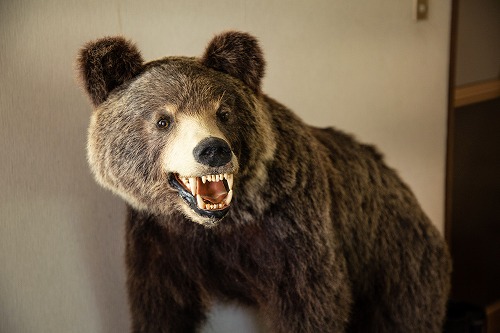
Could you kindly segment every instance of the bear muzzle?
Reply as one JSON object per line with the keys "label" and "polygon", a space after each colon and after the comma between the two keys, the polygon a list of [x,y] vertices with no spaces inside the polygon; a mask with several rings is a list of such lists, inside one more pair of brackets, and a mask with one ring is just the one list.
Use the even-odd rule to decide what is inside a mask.
{"label": "bear muzzle", "polygon": [[[201,126],[194,121],[189,122],[184,119],[183,128],[179,131],[183,136],[178,140],[176,145],[164,155],[171,157],[164,163],[170,167],[167,171],[168,181],[171,187],[176,190],[181,198],[188,207],[182,207],[187,216],[196,222],[205,221],[207,217],[211,223],[221,219],[228,213],[233,196],[233,186],[234,174],[238,169],[238,162],[228,142],[213,131],[206,133],[206,126]],[[182,155],[189,151],[190,156]]]}

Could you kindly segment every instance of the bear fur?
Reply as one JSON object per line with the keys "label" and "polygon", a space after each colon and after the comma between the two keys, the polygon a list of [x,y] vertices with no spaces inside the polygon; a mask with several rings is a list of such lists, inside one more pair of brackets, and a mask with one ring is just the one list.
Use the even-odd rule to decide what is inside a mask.
{"label": "bear fur", "polygon": [[246,33],[230,31],[213,37],[201,58],[169,57],[145,63],[135,45],[121,37],[108,37],[85,44],[78,57],[79,75],[94,107],[88,134],[88,161],[97,181],[127,201],[126,244],[127,282],[133,332],[198,332],[214,300],[232,301],[258,308],[270,332],[441,332],[449,286],[450,260],[445,242],[426,216],[411,191],[387,165],[374,147],[359,143],[350,136],[332,128],[309,127],[288,109],[260,91],[266,63],[257,40]]}

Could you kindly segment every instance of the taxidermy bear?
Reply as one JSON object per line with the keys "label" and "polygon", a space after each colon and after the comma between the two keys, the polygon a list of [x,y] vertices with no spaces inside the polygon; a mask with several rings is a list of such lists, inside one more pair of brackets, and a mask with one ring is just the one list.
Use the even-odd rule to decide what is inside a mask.
{"label": "taxidermy bear", "polygon": [[449,286],[450,262],[445,242],[424,213],[411,192],[373,147],[356,142],[352,137],[332,128],[309,127],[288,109],[262,92],[261,87],[265,64],[261,50],[255,38],[245,33],[231,31],[214,36],[202,57],[169,57],[145,63],[135,45],[121,37],[109,37],[88,43],[81,51],[78,60],[80,78],[94,106],[88,134],[88,162],[97,182],[122,197],[127,203],[126,254],[128,290],[133,332],[198,332],[214,300],[234,301],[257,308],[270,332],[440,332],[443,321]]}

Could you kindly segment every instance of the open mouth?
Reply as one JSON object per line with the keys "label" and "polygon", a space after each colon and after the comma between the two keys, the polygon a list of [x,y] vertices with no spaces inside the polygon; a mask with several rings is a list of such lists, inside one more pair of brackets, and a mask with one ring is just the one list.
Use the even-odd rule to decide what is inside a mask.
{"label": "open mouth", "polygon": [[169,183],[178,191],[180,195],[192,209],[200,215],[206,217],[220,219],[227,214],[233,195],[232,186],[233,188],[233,174],[226,174],[206,175],[199,177],[185,177],[174,173],[169,174]]}

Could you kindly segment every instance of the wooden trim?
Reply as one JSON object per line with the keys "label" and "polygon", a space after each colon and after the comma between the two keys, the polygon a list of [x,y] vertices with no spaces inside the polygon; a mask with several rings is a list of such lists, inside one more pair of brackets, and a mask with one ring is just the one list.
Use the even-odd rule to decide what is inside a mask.
{"label": "wooden trim", "polygon": [[455,88],[454,107],[460,107],[500,97],[500,80],[496,79],[496,80],[487,81],[474,84],[471,84],[458,87]]}
{"label": "wooden trim", "polygon": [[456,64],[456,57],[458,22],[458,14],[459,0],[452,0],[451,7],[450,47],[449,50],[449,66],[448,89],[448,96],[447,129],[447,137],[445,188],[445,216],[444,235],[451,253],[452,248],[452,215],[453,165],[454,137],[455,118],[454,107]]}

